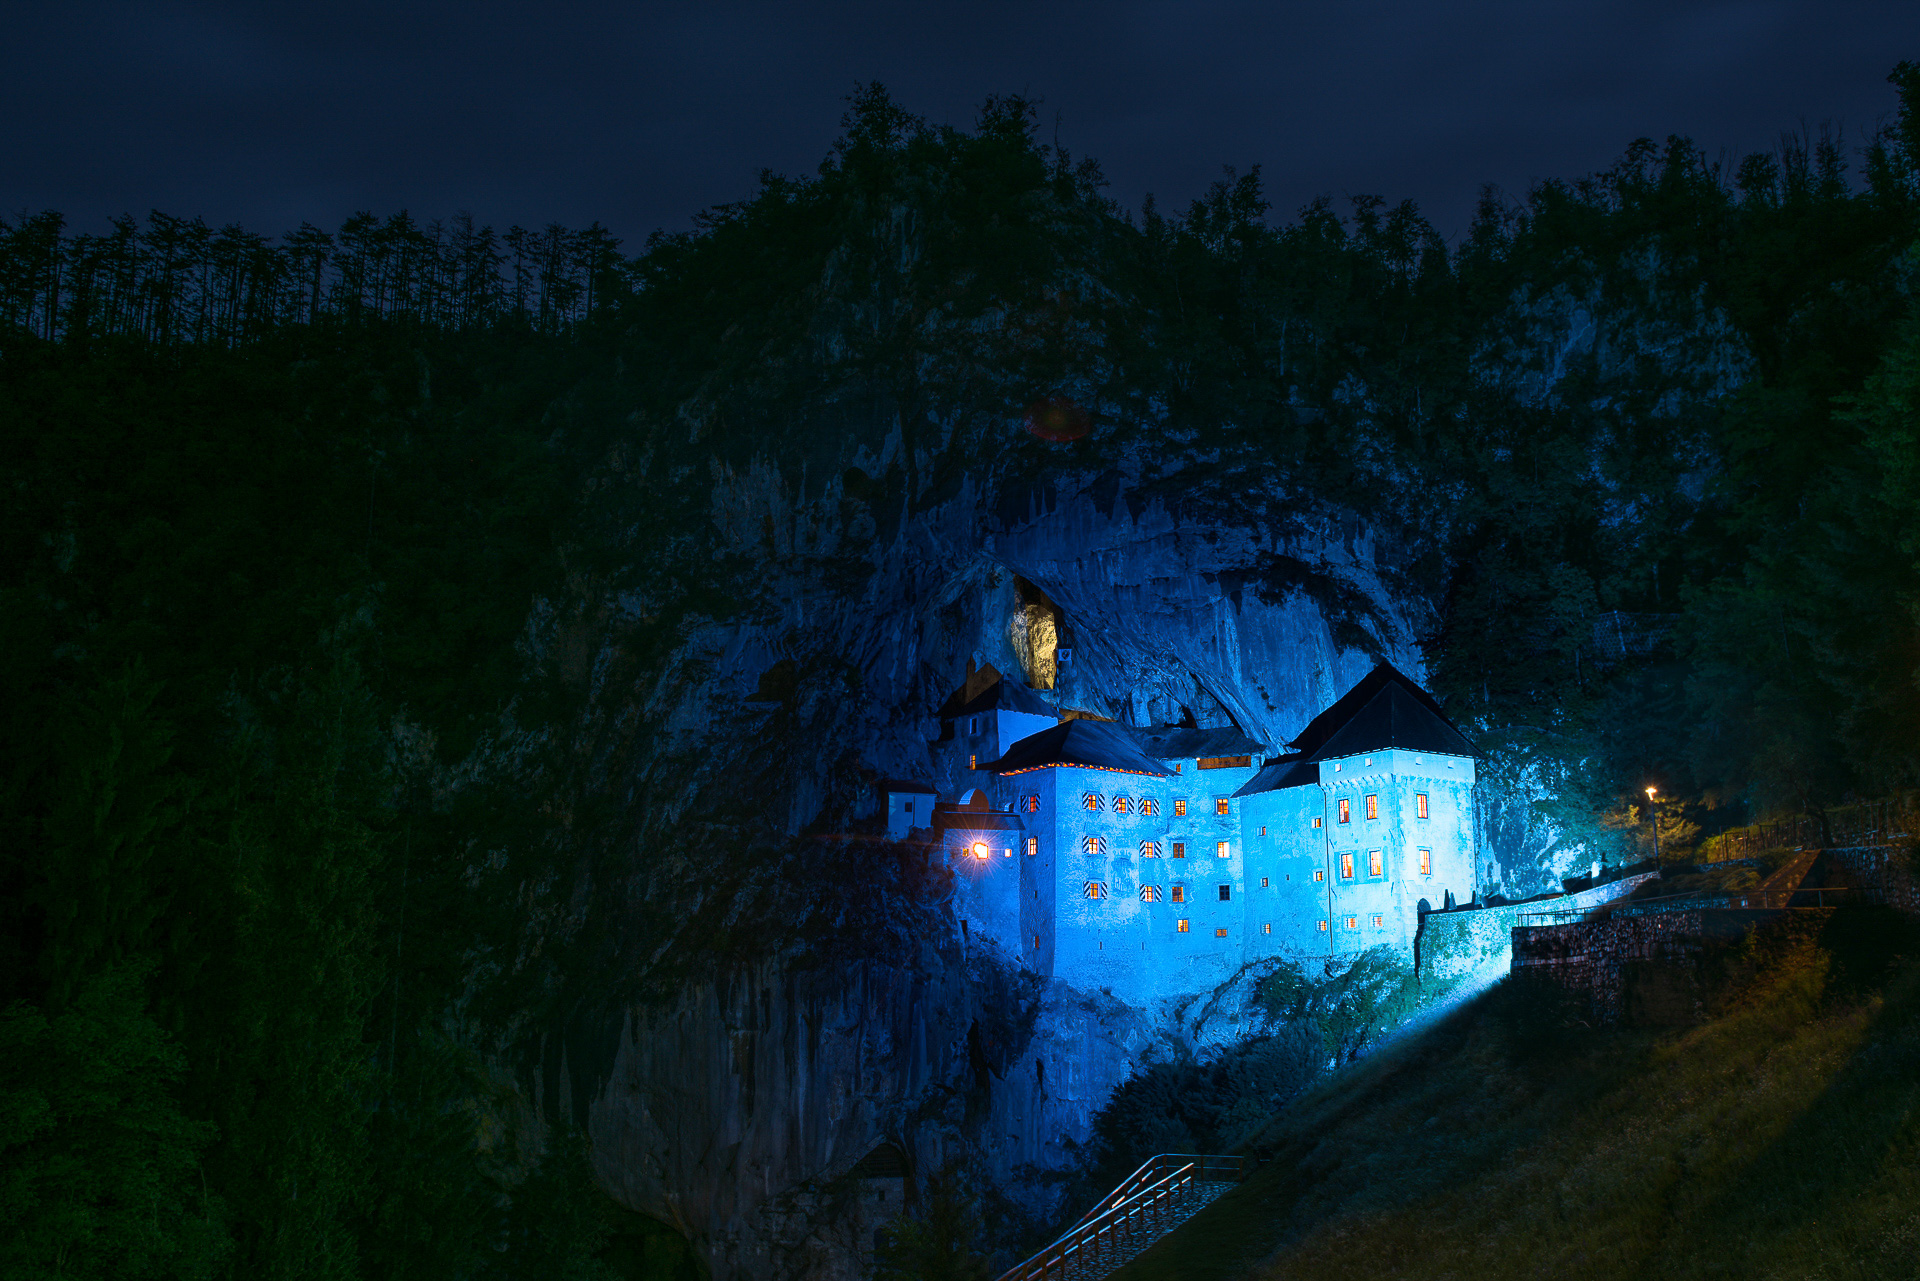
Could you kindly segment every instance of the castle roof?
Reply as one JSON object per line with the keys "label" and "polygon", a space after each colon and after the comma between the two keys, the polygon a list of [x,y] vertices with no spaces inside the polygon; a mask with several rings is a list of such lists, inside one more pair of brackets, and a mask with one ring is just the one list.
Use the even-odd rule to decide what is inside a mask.
{"label": "castle roof", "polygon": [[1266,745],[1249,738],[1236,728],[1195,728],[1176,726],[1132,727],[1129,732],[1144,753],[1159,760],[1243,756],[1267,753]]}
{"label": "castle roof", "polygon": [[[938,719],[947,720],[997,709],[1051,717],[1056,717],[1058,713],[1039,693],[1020,683],[1003,678],[989,666],[983,668],[945,701],[937,713]],[[992,678],[984,689],[980,689],[981,677],[990,674]],[[977,692],[968,697],[969,688]]]}
{"label": "castle roof", "polygon": [[1170,772],[1140,750],[1126,728],[1113,722],[1073,719],[1016,741],[999,760],[985,763],[980,767],[1004,775],[1056,765],[1076,766],[1163,777]]}
{"label": "castle roof", "polygon": [[1010,812],[993,809],[984,792],[972,788],[958,802],[935,802],[933,825],[936,831],[958,830],[973,831],[1024,831],[1024,823]]}
{"label": "castle roof", "polygon": [[1317,783],[1319,776],[1317,765],[1297,754],[1278,758],[1268,763],[1233,795],[1237,797]]}
{"label": "castle roof", "polygon": [[1471,746],[1428,693],[1384,661],[1330,707],[1311,721],[1291,745],[1304,758],[1314,761],[1392,748],[1465,756],[1475,755]]}

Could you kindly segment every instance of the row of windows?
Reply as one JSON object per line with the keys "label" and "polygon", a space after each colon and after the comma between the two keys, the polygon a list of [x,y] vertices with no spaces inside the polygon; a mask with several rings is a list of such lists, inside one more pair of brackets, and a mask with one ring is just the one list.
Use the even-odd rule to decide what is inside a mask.
{"label": "row of windows", "polygon": [[[1350,915],[1342,918],[1342,927],[1347,930],[1356,930],[1360,928],[1358,916]],[[1384,914],[1371,914],[1370,923],[1373,928],[1384,928]],[[1327,932],[1329,925],[1328,919],[1322,918],[1316,922],[1317,930],[1321,932]]]}
{"label": "row of windows", "polygon": [[[1084,884],[1083,895],[1089,899],[1106,899],[1109,895],[1107,882],[1090,880]],[[1183,884],[1174,884],[1164,890],[1168,901],[1179,903],[1192,901],[1188,895],[1189,887]],[[1160,902],[1163,895],[1162,887],[1149,884],[1140,886],[1138,893],[1141,902]],[[1231,901],[1231,884],[1221,884],[1216,887],[1218,901]]]}
{"label": "row of windows", "polygon": [[[1136,813],[1149,817],[1158,815],[1160,803],[1157,798],[1146,796],[1135,798],[1117,794],[1108,799],[1097,793],[1090,792],[1082,794],[1081,807],[1086,812],[1102,812],[1109,809],[1116,814]],[[1036,794],[1024,797],[1018,804],[1022,812],[1039,813],[1041,800]],[[1214,809],[1215,815],[1230,816],[1230,801],[1228,797],[1215,797]],[[1173,816],[1184,817],[1189,813],[1187,798],[1172,799]]]}
{"label": "row of windows", "polygon": [[[1108,850],[1106,838],[1098,835],[1088,835],[1082,838],[1081,846],[1083,853],[1095,857],[1104,857]],[[1162,856],[1161,842],[1146,840],[1139,843],[1138,852],[1141,858],[1158,858]],[[1183,859],[1187,857],[1187,843],[1180,841],[1170,842],[1172,858]],[[1223,840],[1216,842],[1216,858],[1231,858],[1230,842]],[[1034,852],[1036,838],[1028,837],[1029,853]]]}
{"label": "row of windows", "polygon": [[[1415,793],[1415,807],[1417,819],[1425,820],[1430,818],[1429,794],[1423,792]],[[1337,823],[1346,825],[1352,821],[1352,801],[1348,798],[1342,798],[1337,801]],[[1364,797],[1365,819],[1376,820],[1380,817],[1378,794],[1369,794]],[[1321,822],[1316,818],[1312,824],[1318,828]]]}
{"label": "row of windows", "polygon": [[[1383,875],[1383,850],[1367,850],[1368,877],[1379,877]],[[1431,875],[1432,863],[1431,848],[1419,847],[1416,852],[1418,870],[1420,875]],[[1355,852],[1344,852],[1339,855],[1341,879],[1354,879]],[[1315,880],[1322,879],[1320,873],[1316,872]]]}

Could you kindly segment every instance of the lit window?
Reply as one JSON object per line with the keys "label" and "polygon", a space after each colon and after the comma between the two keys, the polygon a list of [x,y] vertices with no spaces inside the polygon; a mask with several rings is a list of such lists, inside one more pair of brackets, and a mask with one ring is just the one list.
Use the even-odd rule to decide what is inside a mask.
{"label": "lit window", "polygon": [[1142,797],[1139,801],[1139,812],[1145,816],[1155,816],[1158,812],[1158,804],[1156,799],[1152,797]]}
{"label": "lit window", "polygon": [[1322,828],[1322,820],[1319,816],[1312,819],[1312,826],[1315,830]]}
{"label": "lit window", "polygon": [[1326,932],[1328,929],[1328,921],[1323,918],[1316,922],[1317,931]]}
{"label": "lit window", "polygon": [[1267,827],[1263,825],[1260,826],[1258,834],[1263,837],[1267,836]]}
{"label": "lit window", "polygon": [[1161,888],[1154,885],[1142,885],[1139,890],[1139,899],[1144,902],[1158,902],[1161,898]]}
{"label": "lit window", "polygon": [[1185,816],[1187,812],[1187,801],[1183,798],[1175,798],[1173,802],[1174,812],[1174,816]]}
{"label": "lit window", "polygon": [[1224,816],[1229,815],[1230,811],[1228,798],[1221,797],[1215,799],[1215,811],[1217,815]]}
{"label": "lit window", "polygon": [[1354,864],[1352,852],[1341,853],[1340,860],[1340,874],[1342,879],[1352,879],[1354,875]]}
{"label": "lit window", "polygon": [[1082,847],[1084,853],[1090,856],[1100,857],[1106,854],[1106,843],[1103,837],[1096,835],[1090,835],[1083,838]]}
{"label": "lit window", "polygon": [[1216,856],[1219,858],[1226,858],[1230,857],[1229,850],[1229,843],[1223,840],[1216,842]]}
{"label": "lit window", "polygon": [[1102,808],[1102,801],[1098,794],[1089,792],[1083,795],[1082,802],[1083,810],[1090,812],[1099,812]]}
{"label": "lit window", "polygon": [[1264,889],[1269,886],[1269,878],[1263,877],[1261,881],[1261,885]]}
{"label": "lit window", "polygon": [[1344,927],[1349,930],[1356,930],[1358,927],[1356,916],[1348,916],[1344,918]]}
{"label": "lit window", "polygon": [[1105,883],[1097,881],[1087,881],[1084,887],[1084,896],[1089,899],[1105,899],[1108,895],[1108,890]]}
{"label": "lit window", "polygon": [[1184,885],[1177,884],[1172,886],[1170,894],[1172,902],[1178,903],[1187,901],[1185,893],[1186,889]]}
{"label": "lit window", "polygon": [[1180,933],[1185,933],[1189,932],[1190,924],[1189,920],[1184,918],[1178,920],[1176,924],[1176,931]]}
{"label": "lit window", "polygon": [[1215,931],[1215,938],[1226,938],[1228,934],[1226,927],[1217,927]]}
{"label": "lit window", "polygon": [[1375,928],[1379,928],[1383,926],[1383,914],[1374,914],[1372,917],[1372,924]]}
{"label": "lit window", "polygon": [[1231,901],[1231,885],[1223,884],[1217,887],[1219,901]]}
{"label": "lit window", "polygon": [[972,852],[975,858],[979,860],[985,860],[989,858],[990,852],[988,845],[984,841],[980,842],[975,842],[972,847]]}
{"label": "lit window", "polygon": [[969,769],[977,770],[977,754],[969,754]]}
{"label": "lit window", "polygon": [[1037,813],[1040,809],[1040,798],[1036,795],[1030,795],[1022,799],[1021,806],[1022,812]]}
{"label": "lit window", "polygon": [[1266,935],[1271,935],[1272,930],[1271,923],[1264,923],[1262,927],[1262,933]]}
{"label": "lit window", "polygon": [[1186,846],[1184,842],[1173,842],[1171,846],[1171,857],[1176,858],[1186,858]]}
{"label": "lit window", "polygon": [[1338,802],[1338,823],[1347,824],[1351,819],[1351,800],[1342,798]]}
{"label": "lit window", "polygon": [[1040,937],[1038,933],[1033,935],[1033,947],[1037,949],[1040,945]]}
{"label": "lit window", "polygon": [[1420,819],[1429,819],[1429,799],[1427,793],[1422,792],[1415,795],[1416,807],[1416,817]]}
{"label": "lit window", "polygon": [[1377,877],[1383,875],[1383,852],[1379,850],[1371,850],[1368,855],[1369,875]]}
{"label": "lit window", "polygon": [[1324,882],[1324,869],[1315,869],[1314,876],[1314,880],[1317,882]]}
{"label": "lit window", "polygon": [[1157,858],[1161,856],[1161,851],[1158,843],[1150,840],[1140,842],[1139,851],[1141,858]]}
{"label": "lit window", "polygon": [[1130,810],[1130,800],[1125,796],[1116,796],[1113,801],[1113,811],[1117,814],[1127,814]]}
{"label": "lit window", "polygon": [[1418,867],[1421,875],[1431,875],[1431,852],[1430,848],[1420,847],[1418,851]]}
{"label": "lit window", "polygon": [[1366,819],[1371,820],[1377,820],[1379,816],[1378,807],[1378,794],[1370,794],[1365,797],[1366,805]]}

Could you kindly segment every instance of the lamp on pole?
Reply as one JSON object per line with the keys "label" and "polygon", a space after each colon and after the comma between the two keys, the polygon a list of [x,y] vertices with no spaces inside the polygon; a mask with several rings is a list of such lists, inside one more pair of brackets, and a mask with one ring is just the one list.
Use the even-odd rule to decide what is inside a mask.
{"label": "lamp on pole", "polygon": [[1650,820],[1652,824],[1655,850],[1655,873],[1659,872],[1661,860],[1657,817],[1656,788],[1649,786],[1644,790],[1649,800],[1649,808]]}

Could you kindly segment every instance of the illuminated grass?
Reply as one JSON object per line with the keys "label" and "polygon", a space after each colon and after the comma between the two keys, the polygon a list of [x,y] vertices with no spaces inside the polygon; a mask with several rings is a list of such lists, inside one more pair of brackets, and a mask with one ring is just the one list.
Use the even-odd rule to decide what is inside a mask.
{"label": "illuminated grass", "polygon": [[1912,1278],[1920,1275],[1920,967],[1911,929],[1872,912],[1838,914],[1825,927],[1785,921],[1727,959],[1709,1023],[1679,1031],[1592,1032],[1565,1026],[1564,1010],[1505,984],[1426,1033],[1363,1063],[1287,1110],[1255,1143],[1271,1164],[1117,1275],[1123,1279],[1422,1277]]}

